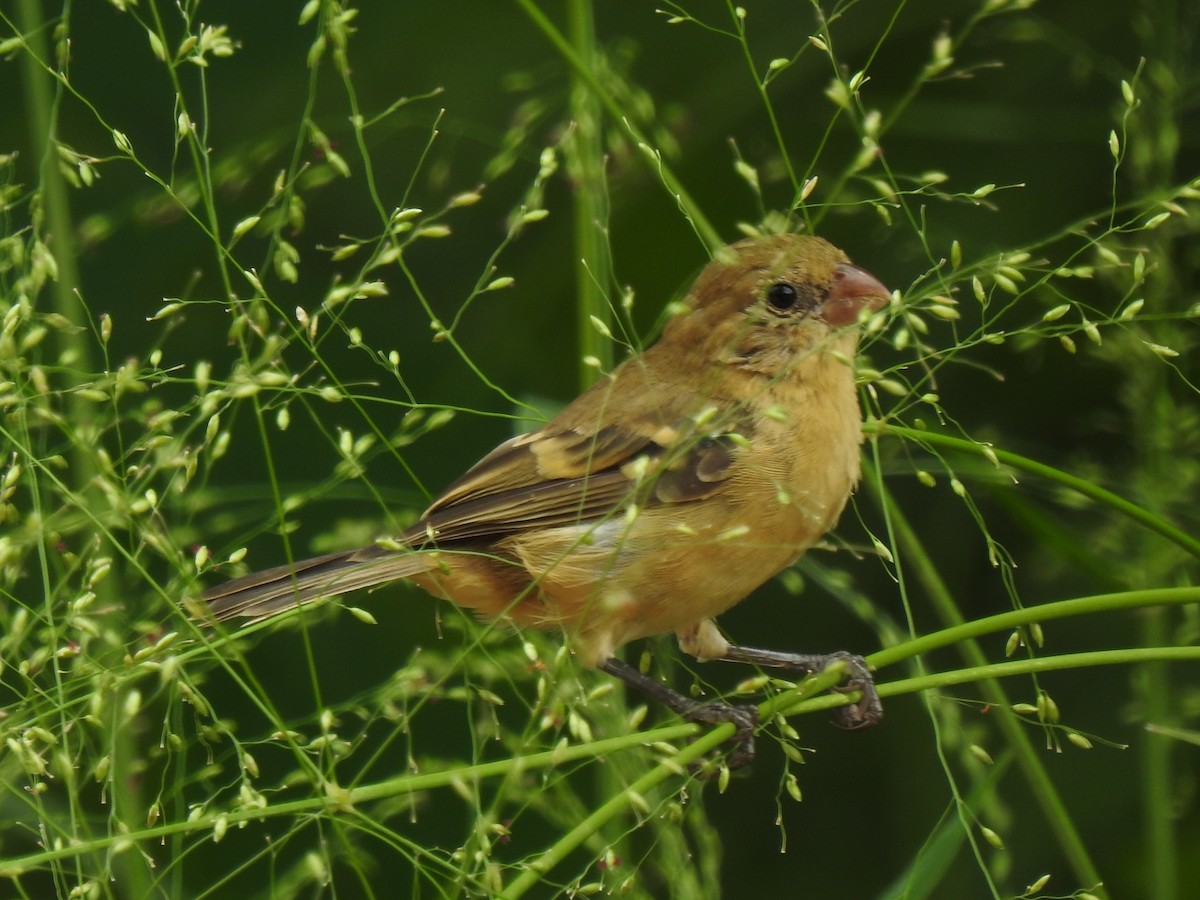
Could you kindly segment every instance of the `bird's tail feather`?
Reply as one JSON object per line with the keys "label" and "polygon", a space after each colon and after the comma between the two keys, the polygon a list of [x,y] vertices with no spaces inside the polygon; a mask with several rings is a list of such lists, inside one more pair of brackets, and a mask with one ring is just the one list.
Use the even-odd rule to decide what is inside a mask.
{"label": "bird's tail feather", "polygon": [[246,617],[256,621],[270,617],[321,597],[335,596],[355,590],[374,586],[423,572],[436,565],[428,554],[399,551],[376,546],[370,546],[356,550],[327,554],[243,576],[206,590],[201,597],[217,620],[223,621],[238,617]]}

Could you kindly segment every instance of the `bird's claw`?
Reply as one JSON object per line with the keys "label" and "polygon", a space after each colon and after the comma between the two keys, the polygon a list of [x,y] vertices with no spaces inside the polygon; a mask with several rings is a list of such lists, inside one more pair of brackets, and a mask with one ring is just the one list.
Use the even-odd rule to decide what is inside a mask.
{"label": "bird's claw", "polygon": [[845,680],[830,690],[840,693],[860,692],[860,697],[856,702],[839,707],[834,714],[834,723],[845,730],[861,730],[877,724],[883,718],[883,708],[869,667],[862,656],[842,651],[828,654],[827,663],[841,662],[846,666],[848,674]]}
{"label": "bird's claw", "polygon": [[758,723],[758,708],[753,705],[734,705],[720,701],[712,701],[694,707],[682,715],[686,720],[702,724],[717,725],[727,723],[733,723],[736,729],[733,739],[734,748],[726,760],[726,765],[731,769],[736,769],[749,764],[755,758],[755,741],[754,732]]}

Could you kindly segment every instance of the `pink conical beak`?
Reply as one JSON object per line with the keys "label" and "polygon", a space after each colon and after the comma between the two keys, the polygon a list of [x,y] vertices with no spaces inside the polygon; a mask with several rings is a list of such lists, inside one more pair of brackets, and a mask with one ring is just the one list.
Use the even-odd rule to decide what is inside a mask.
{"label": "pink conical beak", "polygon": [[838,327],[853,324],[863,309],[877,310],[889,302],[891,294],[877,278],[860,268],[848,263],[839,263],[835,269],[832,285],[821,308],[821,317],[831,325]]}

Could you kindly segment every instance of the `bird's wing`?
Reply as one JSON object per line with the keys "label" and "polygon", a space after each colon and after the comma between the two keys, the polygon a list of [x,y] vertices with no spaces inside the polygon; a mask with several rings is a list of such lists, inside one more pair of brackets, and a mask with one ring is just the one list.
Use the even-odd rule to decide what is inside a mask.
{"label": "bird's wing", "polygon": [[434,503],[402,539],[409,544],[438,543],[510,534],[528,530],[569,525],[603,518],[628,507],[694,501],[710,495],[729,477],[736,453],[736,440],[728,434],[704,432],[690,420],[674,425],[645,422],[610,424],[592,432],[578,428],[547,428],[510,439],[492,451],[449,488]]}

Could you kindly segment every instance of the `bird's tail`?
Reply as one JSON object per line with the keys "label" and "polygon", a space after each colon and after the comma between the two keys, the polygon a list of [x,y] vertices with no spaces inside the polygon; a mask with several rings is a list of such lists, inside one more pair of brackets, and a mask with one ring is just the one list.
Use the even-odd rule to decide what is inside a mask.
{"label": "bird's tail", "polygon": [[330,597],[392,581],[426,571],[436,564],[428,554],[370,546],[356,550],[327,554],[243,576],[206,590],[199,598],[206,603],[212,616],[221,621],[243,616],[257,622],[322,597]]}

